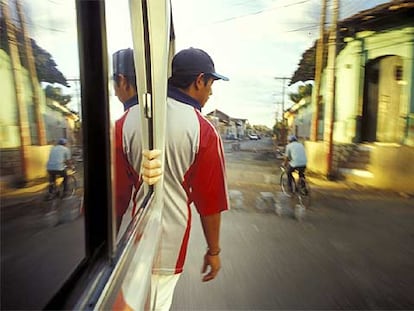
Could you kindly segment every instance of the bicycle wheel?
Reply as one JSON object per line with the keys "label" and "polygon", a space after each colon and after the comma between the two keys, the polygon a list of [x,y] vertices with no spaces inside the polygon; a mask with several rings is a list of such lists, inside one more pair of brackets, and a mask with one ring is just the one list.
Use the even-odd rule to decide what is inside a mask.
{"label": "bicycle wheel", "polygon": [[[291,192],[289,191],[288,178],[287,173],[284,171],[282,171],[280,178],[280,184],[282,192],[286,195],[291,196]],[[295,181],[293,177],[292,179],[292,190],[295,191],[296,187]]]}
{"label": "bicycle wheel", "polygon": [[309,185],[306,181],[305,179],[301,179],[298,186],[298,194],[299,204],[304,207],[307,208],[309,208],[311,204],[311,190]]}
{"label": "bicycle wheel", "polygon": [[67,189],[67,195],[70,196],[74,196],[76,191],[77,185],[77,181],[75,177],[76,176],[70,175],[68,176]]}
{"label": "bicycle wheel", "polygon": [[44,200],[47,201],[52,200],[58,196],[58,190],[56,185],[54,184],[48,184],[46,188],[44,196]]}

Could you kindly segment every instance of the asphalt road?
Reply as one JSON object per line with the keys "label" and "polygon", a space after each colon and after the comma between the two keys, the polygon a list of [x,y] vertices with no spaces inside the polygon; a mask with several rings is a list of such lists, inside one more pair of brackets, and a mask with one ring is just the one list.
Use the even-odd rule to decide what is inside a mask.
{"label": "asphalt road", "polygon": [[[15,190],[13,194],[1,198],[1,225],[0,229],[1,245],[1,276],[0,280],[1,294],[1,310],[15,309],[24,310],[30,309],[35,310],[41,310],[51,298],[58,288],[62,287],[66,279],[85,256],[84,225],[83,217],[79,217],[79,208],[81,204],[82,189],[80,189],[75,197],[66,199],[45,201],[44,199],[47,189],[47,181],[22,189]],[[83,181],[83,166],[79,162],[77,178],[81,186]]]}
{"label": "asphalt road", "polygon": [[[198,217],[194,214],[190,245],[185,270],[177,286],[172,310],[246,310],[329,309],[414,309],[414,208],[413,199],[392,193],[310,178],[312,189],[312,206],[302,221],[295,220],[290,213],[278,217],[272,203],[266,208],[257,204],[260,192],[272,193],[276,201],[286,206],[291,206],[290,201],[279,195],[278,179],[280,161],[273,155],[270,138],[257,141],[240,141],[241,151],[232,151],[231,143],[225,143],[227,169],[229,189],[240,192],[243,196],[238,205],[232,200],[232,210],[223,213],[221,238],[222,254],[222,269],[217,279],[208,283],[202,283],[200,272],[205,245]],[[49,206],[37,205],[39,199],[29,194],[24,203],[13,209],[3,210],[1,216],[2,308],[8,305],[20,305],[43,306],[53,289],[60,287],[63,280],[84,256],[83,241],[83,221],[81,217],[72,222],[71,215],[63,214],[44,216]],[[59,226],[48,225],[49,230],[38,230],[59,219]],[[47,283],[41,278],[48,278]]]}
{"label": "asphalt road", "polygon": [[279,161],[269,154],[264,155],[259,151],[269,143],[260,141],[247,144],[256,143],[257,152],[230,152],[226,154],[229,188],[243,193],[243,205],[223,213],[221,237],[222,255],[222,267],[218,278],[208,283],[202,283],[200,271],[206,244],[203,237],[199,218],[194,214],[188,254],[185,270],[177,286],[173,303],[172,310],[270,310],[373,309],[414,309],[414,206],[412,198],[403,197],[395,193],[380,191],[344,184],[312,179],[312,206],[302,221],[298,221],[289,214],[278,216],[272,208],[258,209],[256,203],[261,191],[273,192],[276,201],[280,196],[277,181]]}

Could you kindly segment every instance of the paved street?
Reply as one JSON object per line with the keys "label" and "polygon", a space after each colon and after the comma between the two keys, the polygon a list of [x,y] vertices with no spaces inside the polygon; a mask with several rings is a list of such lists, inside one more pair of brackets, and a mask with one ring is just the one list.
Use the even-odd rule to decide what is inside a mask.
{"label": "paved street", "polygon": [[[312,207],[301,222],[297,221],[289,214],[278,216],[273,209],[258,209],[256,203],[260,192],[271,192],[278,198],[279,188],[277,184],[279,161],[258,152],[231,152],[226,154],[230,189],[240,191],[243,195],[243,206],[223,213],[221,238],[222,254],[222,269],[217,279],[209,283],[202,283],[200,271],[205,244],[198,218],[195,214],[187,262],[184,273],[178,284],[172,310],[240,310],[335,309],[414,309],[414,206],[412,198],[393,193],[311,178],[312,194]],[[264,146],[267,142],[248,142],[249,146],[253,143]]]}
{"label": "paved street", "polygon": [[[241,310],[336,309],[414,309],[414,206],[412,197],[391,192],[374,190],[340,182],[332,182],[308,175],[312,191],[312,206],[301,222],[295,219],[290,211],[291,201],[280,194],[278,182],[280,161],[273,155],[270,137],[257,141],[240,141],[240,151],[232,151],[231,142],[225,142],[227,172],[229,189],[240,193],[243,199],[231,200],[233,210],[223,213],[221,242],[222,250],[222,269],[217,279],[208,283],[202,283],[200,271],[205,247],[198,216],[194,214],[188,257],[184,273],[177,286],[172,310]],[[29,193],[24,198],[24,203],[9,209],[4,208],[17,203],[11,198],[2,202],[1,234],[2,254],[2,294],[7,294],[7,300],[3,299],[2,304],[19,302],[25,304],[43,306],[49,297],[38,293],[47,293],[55,287],[61,286],[60,282],[83,257],[83,218],[70,221],[70,215],[58,214],[59,226],[45,223],[56,221],[56,215],[42,216],[49,208],[40,198]],[[287,207],[283,216],[276,215],[274,204],[260,205],[260,192],[273,194],[275,202]],[[36,193],[44,190],[31,187]],[[46,276],[49,282],[41,281]]]}
{"label": "paved street", "polygon": [[[79,217],[79,209],[82,198],[82,189],[78,189],[75,197],[66,199],[44,200],[48,183],[44,180],[21,189],[8,189],[2,194],[1,207],[1,302],[2,310],[16,309],[27,309],[27,305],[34,309],[42,309],[56,290],[62,286],[67,277],[85,256],[84,241],[84,228],[83,217]],[[82,163],[77,163],[77,178],[81,186],[83,182],[83,170]]]}

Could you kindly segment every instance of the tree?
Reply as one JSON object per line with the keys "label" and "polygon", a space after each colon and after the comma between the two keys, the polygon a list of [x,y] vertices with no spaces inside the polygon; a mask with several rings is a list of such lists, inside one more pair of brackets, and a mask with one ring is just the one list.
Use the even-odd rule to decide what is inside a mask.
{"label": "tree", "polygon": [[[53,59],[50,53],[45,50],[38,45],[34,39],[30,39],[31,44],[35,60],[36,70],[39,81],[44,82],[52,83],[56,83],[60,84],[64,86],[69,86],[66,77],[57,68],[57,64]],[[24,39],[22,31],[14,25],[10,24],[11,27],[13,27],[16,34],[16,38],[18,46],[20,59],[22,65],[26,68],[28,68],[27,62],[25,61],[24,52]],[[6,53],[10,55],[8,40],[5,29],[5,21],[3,17],[0,20],[0,49],[3,49]]]}
{"label": "tree", "polygon": [[62,95],[62,89],[59,87],[54,87],[50,85],[48,85],[45,90],[45,93],[47,97],[55,100],[61,104],[63,105],[67,105],[71,100],[71,96],[69,95]]}
{"label": "tree", "polygon": [[282,121],[277,121],[273,127],[273,134],[275,135],[277,144],[280,145],[282,145],[286,144],[287,129],[287,125]]}
{"label": "tree", "polygon": [[302,85],[298,87],[298,93],[289,93],[289,96],[292,101],[296,103],[297,103],[302,99],[308,97],[309,97],[312,95],[312,91],[313,85],[309,83],[308,84]]}

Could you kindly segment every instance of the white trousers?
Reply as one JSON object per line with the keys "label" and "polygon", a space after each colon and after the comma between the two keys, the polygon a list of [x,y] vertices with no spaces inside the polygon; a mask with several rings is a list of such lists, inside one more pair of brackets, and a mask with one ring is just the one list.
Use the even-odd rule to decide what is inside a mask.
{"label": "white trousers", "polygon": [[162,311],[169,311],[171,306],[175,287],[181,274],[167,275],[163,275],[153,274],[151,281],[151,310]]}

